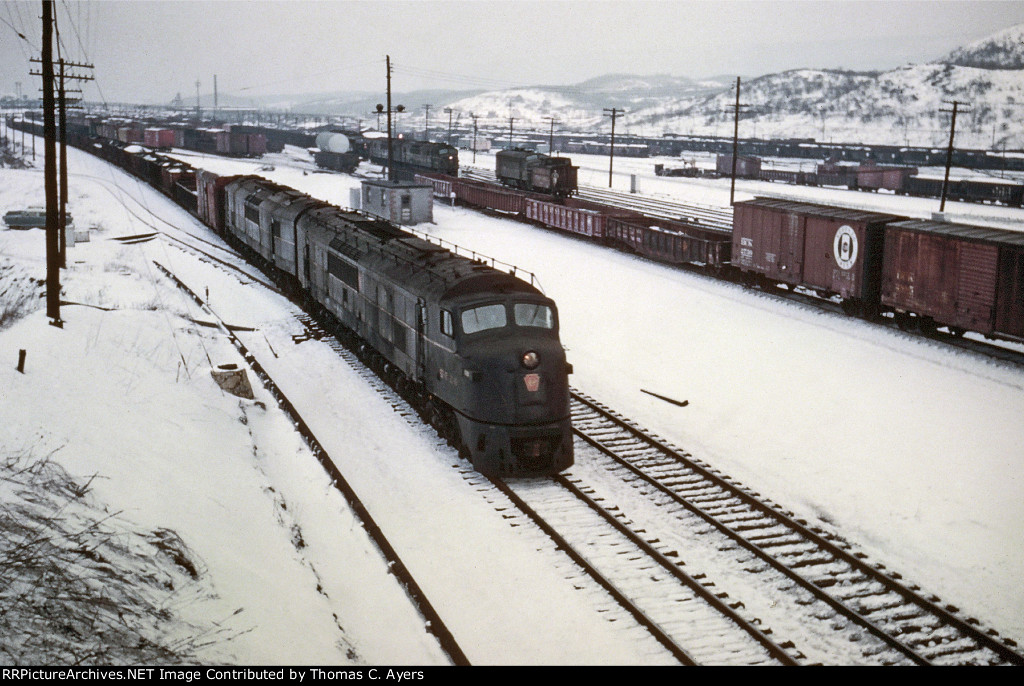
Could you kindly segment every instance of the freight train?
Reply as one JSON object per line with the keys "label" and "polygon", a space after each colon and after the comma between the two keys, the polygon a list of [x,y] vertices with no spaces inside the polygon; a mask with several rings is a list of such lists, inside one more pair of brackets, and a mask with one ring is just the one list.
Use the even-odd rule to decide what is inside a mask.
{"label": "freight train", "polygon": [[[812,186],[839,186],[862,191],[888,191],[898,194],[918,197],[941,198],[944,179],[919,176],[917,167],[881,165],[871,162],[854,165],[825,162],[818,165],[815,171],[773,169],[764,167],[758,157],[739,156],[736,165],[736,177],[740,178]],[[947,185],[946,196],[948,200],[1000,204],[1015,207],[1024,206],[1024,184],[994,179],[951,179]],[[731,175],[732,155],[718,155],[715,170],[703,170],[691,165],[683,168],[666,168],[664,164],[654,165],[657,176],[700,176],[717,178]]]}
{"label": "freight train", "polygon": [[[416,175],[416,180],[433,185],[435,195],[480,209],[497,212],[668,264],[698,268],[719,277],[767,289],[781,286],[816,294],[839,303],[848,314],[874,319],[887,314],[902,328],[930,332],[941,326],[956,336],[971,330],[990,338],[1024,342],[1024,233],[938,221],[928,221],[822,205],[760,198],[737,204],[732,220],[726,225],[693,219],[666,220],[573,197],[560,198],[437,173]],[[114,146],[101,146],[110,160],[151,179],[161,178],[174,184],[164,192],[186,194],[190,176],[159,155],[128,155]]]}
{"label": "freight train", "polygon": [[872,319],[888,314],[901,328],[929,333],[942,326],[955,336],[971,331],[996,339],[1024,342],[1024,232],[932,221],[823,205],[762,198],[737,203],[729,227],[689,220],[668,220],[573,198],[546,198],[482,182],[423,174],[417,179],[434,186],[436,195],[489,211],[495,211],[664,263],[697,268],[718,277],[770,290],[780,286],[803,291],[839,303],[847,314]]}
{"label": "freight train", "polygon": [[[334,206],[256,176],[220,176],[143,149],[90,135],[87,129],[69,129],[68,143],[101,157],[148,182],[190,210],[316,312],[341,324],[366,357],[479,472],[495,477],[551,475],[573,465],[574,451],[570,414],[568,376],[572,370],[560,341],[557,305],[529,281],[421,238],[388,222]],[[14,122],[14,126],[42,135],[33,122]]]}

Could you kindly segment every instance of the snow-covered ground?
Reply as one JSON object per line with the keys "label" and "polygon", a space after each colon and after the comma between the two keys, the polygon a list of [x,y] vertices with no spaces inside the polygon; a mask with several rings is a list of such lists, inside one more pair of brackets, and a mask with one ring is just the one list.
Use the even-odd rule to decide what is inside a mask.
{"label": "snow-covered ground", "polygon": [[[258,393],[256,403],[224,395],[210,382],[209,366],[241,361],[220,335],[188,321],[208,319],[155,274],[149,260],[159,260],[184,276],[228,322],[258,329],[244,339],[263,364],[291,385],[285,388],[366,502],[475,664],[655,664],[665,659],[659,647],[601,617],[601,600],[573,590],[573,571],[538,538],[511,528],[475,487],[476,479],[429,430],[405,420],[319,342],[292,343],[297,329],[285,301],[159,241],[124,247],[109,238],[151,230],[118,203],[146,216],[127,196],[141,198],[146,209],[196,234],[205,230],[160,194],[72,150],[72,213],[79,228],[98,227],[89,243],[70,248],[66,299],[118,308],[115,313],[68,305],[64,331],[51,328],[40,310],[0,332],[0,402],[6,447],[40,434],[40,451],[60,447],[54,458],[79,477],[100,473],[93,492],[137,526],[174,528],[204,563],[215,595],[192,613],[226,622],[237,638],[210,649],[205,659],[246,663],[444,663],[442,656],[337,494],[272,402]],[[833,527],[872,556],[1019,642],[1024,640],[1024,555],[1019,536],[1024,521],[1024,485],[1019,468],[1023,456],[1024,370],[607,250],[557,233],[435,204],[435,224],[416,228],[532,271],[560,307],[562,330],[577,386],[810,521]],[[256,162],[182,156],[217,172],[256,173],[346,207],[357,178],[313,172],[303,152],[289,149]],[[718,206],[728,205],[728,181],[664,179],[653,176],[654,159],[615,159],[616,189],[629,190],[629,173],[640,175],[642,192]],[[936,201],[740,181],[738,198],[774,191],[919,216],[938,210]],[[2,231],[0,264],[42,276],[42,231]],[[0,170],[0,212],[42,202],[39,172]],[[950,202],[948,216],[1024,228],[1022,211]],[[607,187],[607,159],[575,157],[583,183]],[[682,409],[640,392],[642,388],[690,402]],[[26,375],[13,370],[18,349],[28,348]]]}

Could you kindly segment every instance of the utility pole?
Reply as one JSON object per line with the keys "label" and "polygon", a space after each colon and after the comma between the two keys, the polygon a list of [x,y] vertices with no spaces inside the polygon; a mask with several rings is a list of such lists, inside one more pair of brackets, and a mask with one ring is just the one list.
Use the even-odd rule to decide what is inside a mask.
{"label": "utility pole", "polygon": [[[68,80],[88,81],[93,79],[89,76],[67,73],[65,68],[77,68],[92,69],[93,65],[70,62],[59,57],[59,82],[57,83],[59,140],[60,144],[59,157],[59,209],[57,213],[59,228],[57,239],[58,249],[58,262],[60,268],[66,268],[66,244],[67,216],[66,209],[68,197],[66,134],[67,129],[66,124],[67,117],[66,106],[67,102],[66,95],[68,91],[64,83]],[[51,38],[50,69],[51,80],[53,77],[52,40]],[[31,75],[45,76],[45,64],[43,73],[33,71]],[[45,57],[39,60],[31,59],[32,63],[41,63],[45,61]],[[78,89],[69,92],[82,93]]]}
{"label": "utility pole", "polygon": [[432,104],[425,104],[421,106],[425,112],[425,131],[424,140],[429,142],[429,112],[432,107]]}
{"label": "utility pole", "polygon": [[215,119],[217,118],[218,104],[218,95],[217,80],[217,76],[215,73],[213,82],[214,84],[214,115]]}
{"label": "utility pole", "polygon": [[452,135],[452,120],[453,108],[446,107],[443,111],[449,114],[449,122],[447,142],[449,146],[451,145]]}
{"label": "utility pole", "polygon": [[513,130],[513,124],[516,118],[510,116],[509,119],[510,128],[509,133],[509,150],[513,149],[512,148]]}
{"label": "utility pole", "polygon": [[[403,105],[399,105],[393,110],[392,106],[391,91],[391,74],[390,55],[386,56],[386,66],[387,74],[386,78],[387,126],[388,173],[386,178],[390,181],[395,181],[395,177],[392,160],[393,159],[392,112],[401,112],[405,109]],[[377,103],[376,110],[378,115],[384,111],[384,105]]]}
{"label": "utility pole", "polygon": [[56,172],[56,133],[54,107],[54,77],[52,53],[53,0],[43,0],[42,33],[42,68],[44,124],[44,177],[46,210],[47,315],[50,319],[50,324],[63,329],[60,311],[60,283],[58,221],[58,194]]}
{"label": "utility pole", "polygon": [[197,96],[196,114],[197,126],[201,119],[200,93],[200,87],[201,83],[198,79],[195,83]]}
{"label": "utility pole", "polygon": [[735,104],[731,108],[734,112],[734,130],[731,173],[730,205],[731,207],[734,203],[736,172],[738,156],[738,123],[741,109],[749,106],[740,102],[740,87],[741,79],[737,76],[736,85],[736,97]]}
{"label": "utility pole", "polygon": [[611,137],[610,148],[609,171],[609,188],[613,187],[612,186],[614,152],[615,130],[615,122],[618,115],[626,113],[622,110],[618,110],[617,108],[604,108],[605,116],[611,116]]}
{"label": "utility pole", "polygon": [[560,123],[555,117],[551,116],[544,117],[550,122],[549,145],[549,155],[553,156],[554,152],[553,143],[553,130],[556,123]]}
{"label": "utility pole", "polygon": [[[65,73],[65,67],[93,69],[93,65],[73,63],[59,59],[60,79],[58,90],[59,96],[59,103],[60,177],[59,181],[60,197],[60,209],[59,218],[61,227],[59,246],[60,264],[61,268],[66,268],[66,234],[67,216],[66,209],[68,197],[67,159],[66,110],[67,100],[65,95],[68,91],[65,86],[65,80],[73,80],[86,81],[93,80],[93,77]],[[81,94],[81,90],[76,90],[70,92]],[[79,102],[76,98],[73,102]]]}
{"label": "utility pole", "polygon": [[477,140],[478,120],[479,116],[471,113],[469,115],[473,120],[473,159],[474,165],[476,160]]}
{"label": "utility pole", "polygon": [[[960,103],[959,101],[952,101],[953,110],[939,110],[943,112],[951,112],[952,115],[949,142],[947,151],[945,171],[940,204],[940,213],[944,212],[948,189],[950,172],[954,142],[956,120]],[[971,110],[963,110],[968,113]]]}

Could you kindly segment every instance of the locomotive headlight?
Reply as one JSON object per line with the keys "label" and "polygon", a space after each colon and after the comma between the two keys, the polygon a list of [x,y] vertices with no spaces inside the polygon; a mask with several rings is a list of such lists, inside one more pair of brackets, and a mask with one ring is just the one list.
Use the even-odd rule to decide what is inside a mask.
{"label": "locomotive headlight", "polygon": [[529,351],[524,353],[521,359],[521,362],[524,368],[531,370],[537,368],[540,363],[540,357],[538,353],[534,351]]}

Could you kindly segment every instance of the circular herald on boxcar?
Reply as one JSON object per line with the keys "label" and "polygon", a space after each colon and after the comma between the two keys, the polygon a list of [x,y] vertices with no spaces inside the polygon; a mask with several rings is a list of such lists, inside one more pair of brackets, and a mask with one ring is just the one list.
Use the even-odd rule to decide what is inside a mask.
{"label": "circular herald on boxcar", "polygon": [[836,232],[833,243],[833,253],[838,266],[844,270],[850,270],[856,263],[858,249],[858,245],[856,233],[850,225],[843,224]]}

